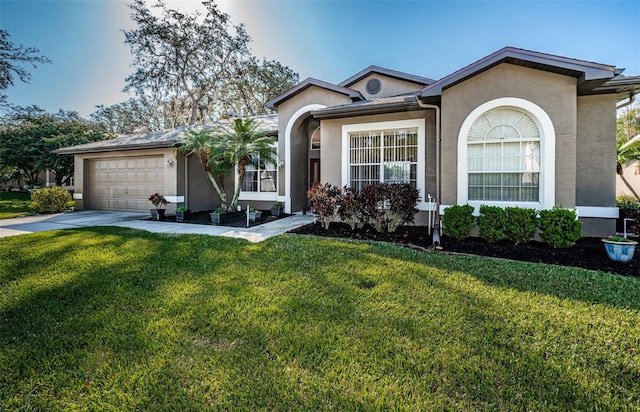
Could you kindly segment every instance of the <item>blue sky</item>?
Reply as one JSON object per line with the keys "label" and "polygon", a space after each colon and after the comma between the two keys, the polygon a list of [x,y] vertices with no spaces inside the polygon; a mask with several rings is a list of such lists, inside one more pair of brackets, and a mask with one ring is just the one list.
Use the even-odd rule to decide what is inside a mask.
{"label": "blue sky", "polygon": [[[253,1],[217,1],[222,10],[230,14],[234,23],[244,23],[253,40],[251,49],[256,56],[277,60],[298,72],[301,79],[313,77],[336,84],[372,64],[436,79],[440,78],[507,45],[623,67],[626,75],[640,75],[640,1],[503,1],[295,1],[273,0]],[[31,84],[18,83],[7,90],[10,102],[22,105],[36,104],[49,111],[75,110],[86,116],[100,104],[109,105],[126,100],[130,96],[121,92],[133,61],[121,30],[132,28],[125,0],[68,0],[26,1],[0,0],[0,27],[9,32],[14,43],[37,47],[53,62],[31,70]],[[173,1],[170,5],[187,12],[200,6],[197,1]]]}

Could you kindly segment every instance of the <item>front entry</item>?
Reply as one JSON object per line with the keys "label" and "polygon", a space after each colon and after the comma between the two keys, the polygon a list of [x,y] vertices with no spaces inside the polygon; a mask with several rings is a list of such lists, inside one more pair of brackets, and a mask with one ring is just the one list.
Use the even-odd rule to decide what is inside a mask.
{"label": "front entry", "polygon": [[318,158],[314,159],[309,159],[309,188],[310,188],[315,184],[320,182],[320,160],[321,159]]}

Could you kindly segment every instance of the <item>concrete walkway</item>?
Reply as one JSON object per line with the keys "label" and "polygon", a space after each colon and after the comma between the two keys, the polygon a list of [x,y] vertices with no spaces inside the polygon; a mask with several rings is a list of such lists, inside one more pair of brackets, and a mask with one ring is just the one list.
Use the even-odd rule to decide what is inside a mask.
{"label": "concrete walkway", "polygon": [[91,226],[117,226],[138,229],[158,233],[191,234],[202,234],[216,236],[222,236],[245,239],[251,242],[259,242],[273,236],[279,235],[288,231],[313,222],[313,216],[296,215],[271,222],[248,228],[243,228],[168,222],[161,222],[146,220],[150,215],[145,213],[98,211],[78,211],[62,214],[42,215],[0,220],[0,237],[52,230],[79,228]]}

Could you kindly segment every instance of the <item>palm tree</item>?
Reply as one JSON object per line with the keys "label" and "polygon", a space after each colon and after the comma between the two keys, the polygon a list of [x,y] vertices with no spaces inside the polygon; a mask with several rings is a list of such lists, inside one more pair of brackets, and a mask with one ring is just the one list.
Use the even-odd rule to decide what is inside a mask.
{"label": "palm tree", "polygon": [[190,130],[183,134],[176,144],[180,145],[179,150],[186,153],[196,155],[204,167],[206,173],[214,188],[221,199],[222,207],[227,208],[227,197],[223,187],[217,180],[216,176],[221,176],[228,174],[233,164],[225,163],[223,158],[212,156],[212,129]]}
{"label": "palm tree", "polygon": [[260,125],[254,118],[237,118],[231,122],[220,126],[212,132],[211,147],[211,156],[215,159],[219,159],[225,164],[236,165],[238,175],[230,208],[234,209],[237,205],[241,188],[246,172],[247,165],[254,164],[259,168],[259,164],[274,162],[277,156],[276,140],[275,136],[269,136],[267,132],[259,129]]}
{"label": "palm tree", "polygon": [[634,196],[640,201],[640,197],[638,194],[625,178],[623,174],[623,168],[635,162],[640,161],[640,134],[629,140],[618,138],[617,143],[617,160],[616,171],[624,183]]}

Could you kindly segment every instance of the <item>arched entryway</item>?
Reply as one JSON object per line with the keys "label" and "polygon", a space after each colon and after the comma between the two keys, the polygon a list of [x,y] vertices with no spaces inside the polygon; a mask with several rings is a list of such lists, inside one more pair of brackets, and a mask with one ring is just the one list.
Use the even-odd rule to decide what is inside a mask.
{"label": "arched entryway", "polygon": [[311,111],[320,109],[326,106],[318,104],[312,104],[299,109],[289,120],[285,133],[285,148],[286,152],[285,159],[285,212],[290,213],[300,211],[307,203],[306,194],[311,184],[320,180],[320,160],[321,150],[319,146],[320,128],[319,120],[315,119],[311,116]]}

